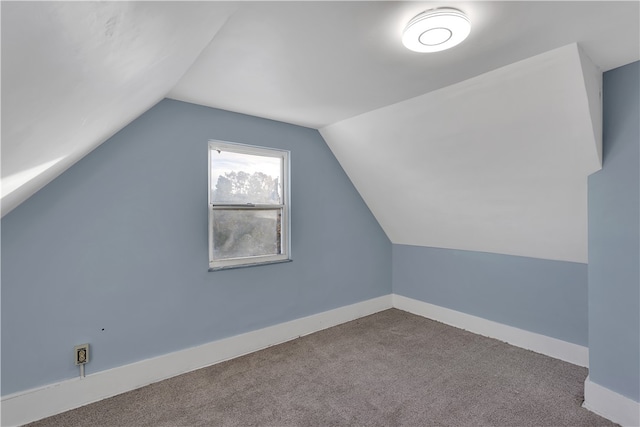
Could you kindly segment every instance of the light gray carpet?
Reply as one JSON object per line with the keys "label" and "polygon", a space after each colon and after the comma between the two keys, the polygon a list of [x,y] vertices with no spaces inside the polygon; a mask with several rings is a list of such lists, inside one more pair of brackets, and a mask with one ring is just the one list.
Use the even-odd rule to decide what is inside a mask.
{"label": "light gray carpet", "polygon": [[415,426],[609,426],[613,424],[581,407],[586,369],[397,310],[392,309],[252,354],[164,381],[31,424],[35,426]]}

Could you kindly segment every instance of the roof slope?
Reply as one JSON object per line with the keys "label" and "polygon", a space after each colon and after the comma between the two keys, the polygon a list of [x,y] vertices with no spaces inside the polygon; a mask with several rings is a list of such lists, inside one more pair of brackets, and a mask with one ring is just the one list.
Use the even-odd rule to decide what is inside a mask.
{"label": "roof slope", "polygon": [[[321,129],[321,133],[330,146],[393,243],[471,250],[577,262],[587,262],[587,176],[600,168],[601,137],[593,132],[592,119],[601,122],[600,103],[591,116],[583,71],[595,68],[586,57],[581,58],[577,45],[573,44],[516,63],[448,87],[358,116]],[[589,88],[599,100],[600,84]]]}
{"label": "roof slope", "polygon": [[189,68],[236,7],[223,3],[71,2],[2,2],[2,211],[4,215],[101,143],[163,98]]}

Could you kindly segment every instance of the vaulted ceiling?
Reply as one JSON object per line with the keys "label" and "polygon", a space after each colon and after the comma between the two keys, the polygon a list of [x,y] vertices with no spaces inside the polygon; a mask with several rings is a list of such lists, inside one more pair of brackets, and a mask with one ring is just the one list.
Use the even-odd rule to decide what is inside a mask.
{"label": "vaulted ceiling", "polygon": [[[316,128],[320,131],[393,243],[476,250],[586,263],[586,176],[600,168],[600,73],[640,59],[640,3],[634,1],[394,2],[2,2],[2,215],[6,214],[128,123],[165,97]],[[452,50],[431,54],[418,54],[405,49],[399,39],[408,19],[426,9],[451,5],[466,12],[473,24],[470,38]]]}

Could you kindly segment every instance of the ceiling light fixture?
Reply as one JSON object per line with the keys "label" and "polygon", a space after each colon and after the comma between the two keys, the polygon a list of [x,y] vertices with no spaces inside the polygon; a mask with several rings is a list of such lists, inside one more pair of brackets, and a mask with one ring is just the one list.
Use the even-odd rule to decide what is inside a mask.
{"label": "ceiling light fixture", "polygon": [[469,20],[465,14],[457,9],[449,8],[439,8],[426,11],[414,17],[407,25],[403,33],[402,42],[408,49],[418,52],[435,52],[445,50],[455,46],[462,42],[469,35],[471,26]]}

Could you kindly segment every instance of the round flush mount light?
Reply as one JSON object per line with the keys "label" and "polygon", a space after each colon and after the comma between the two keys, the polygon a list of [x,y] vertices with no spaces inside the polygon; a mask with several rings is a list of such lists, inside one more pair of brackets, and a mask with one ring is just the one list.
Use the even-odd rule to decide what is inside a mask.
{"label": "round flush mount light", "polygon": [[470,22],[466,15],[457,9],[449,8],[439,8],[426,11],[414,17],[407,25],[404,31],[402,39],[403,44],[410,50],[418,52],[435,52],[445,50],[454,47],[463,41],[470,33]]}

